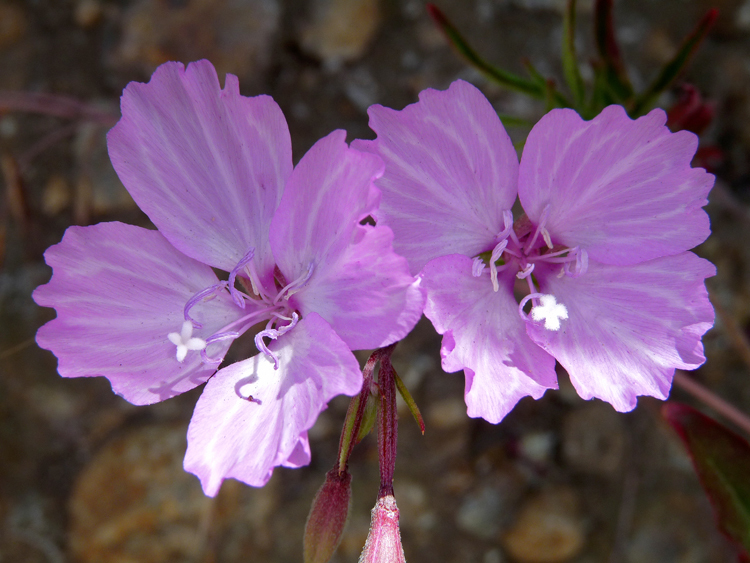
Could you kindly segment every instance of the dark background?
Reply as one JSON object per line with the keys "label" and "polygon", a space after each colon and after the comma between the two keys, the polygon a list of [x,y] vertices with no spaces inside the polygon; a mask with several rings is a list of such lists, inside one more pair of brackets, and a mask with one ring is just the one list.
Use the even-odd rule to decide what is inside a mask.
{"label": "dark background", "polygon": [[[337,128],[347,129],[350,139],[370,136],[365,109],[374,102],[401,109],[425,87],[445,88],[458,77],[477,84],[500,112],[537,120],[545,108],[490,84],[458,59],[429,19],[421,0],[0,0],[0,90],[58,94],[77,98],[83,106],[44,102],[37,113],[10,111],[0,114],[3,195],[0,199],[0,562],[179,562],[300,561],[302,530],[311,499],[334,460],[346,399],[335,399],[311,432],[312,465],[298,470],[277,469],[267,487],[256,489],[228,480],[216,500],[204,498],[196,478],[182,470],[186,427],[200,389],[152,407],[134,407],[112,394],[106,379],[64,380],[57,375],[55,358],[32,343],[36,329],[55,314],[32,303],[31,290],[50,278],[41,253],[71,225],[117,220],[149,226],[111,170],[104,135],[118,117],[118,97],[129,80],[146,81],[158,63],[209,58],[221,74],[238,74],[244,95],[272,94],[287,115],[297,160],[318,138]],[[660,402],[646,397],[631,414],[617,414],[607,403],[580,400],[561,372],[561,391],[549,391],[541,401],[526,399],[498,426],[465,417],[462,374],[444,374],[439,367],[439,338],[424,320],[397,350],[394,362],[425,415],[428,430],[423,438],[407,412],[402,410],[396,486],[406,556],[409,562],[522,562],[699,563],[737,560],[728,544],[715,530],[711,510],[681,446],[659,415]],[[634,85],[643,89],[707,9],[717,6],[722,15],[685,76],[715,105],[716,116],[701,145],[718,147],[717,184],[708,207],[715,233],[697,252],[717,263],[719,274],[708,282],[714,303],[725,309],[726,318],[704,337],[708,364],[690,375],[743,410],[750,411],[750,373],[732,344],[750,325],[749,245],[750,203],[750,0],[634,0],[615,2],[618,31]],[[544,73],[559,77],[563,0],[440,0],[436,2],[490,61],[520,73],[525,55]],[[352,463],[354,498],[349,527],[335,561],[356,561],[365,539],[378,484],[376,442],[371,437],[357,448]],[[584,63],[594,55],[591,39],[591,0],[579,0],[578,55]],[[253,354],[252,341],[234,347],[236,357]],[[676,91],[662,97],[663,108],[675,101]],[[519,141],[527,132],[515,128],[510,134]],[[678,388],[675,399],[691,402]],[[15,96],[16,106],[31,99]]]}

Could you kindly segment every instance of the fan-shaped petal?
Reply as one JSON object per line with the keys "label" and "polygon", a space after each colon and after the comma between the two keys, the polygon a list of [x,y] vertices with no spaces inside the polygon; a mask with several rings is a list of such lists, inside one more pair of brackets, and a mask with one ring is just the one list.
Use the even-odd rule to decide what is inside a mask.
{"label": "fan-shaped petal", "polygon": [[516,152],[494,109],[479,89],[459,79],[446,92],[429,89],[421,91],[418,102],[398,111],[376,105],[369,107],[370,126],[378,135],[375,141],[354,141],[352,147],[380,154],[386,164],[385,174],[376,183],[382,192],[382,201],[376,218],[393,229],[395,236],[394,249],[409,261],[412,273],[417,273],[429,261],[439,256],[456,253],[472,256],[492,248],[496,243],[495,237],[503,228],[503,211],[510,210],[516,198],[518,160]]}
{"label": "fan-shaped petal", "polygon": [[240,95],[237,77],[228,74],[222,91],[215,70],[208,61],[198,61],[185,68],[179,63],[167,63],[159,67],[147,84],[129,83],[122,97],[122,118],[108,134],[109,154],[118,175],[139,206],[173,245],[187,255],[213,267],[231,271],[251,247],[255,252],[255,264],[265,282],[271,279],[273,263],[268,240],[269,226],[292,168],[291,143],[286,122],[278,105],[268,95],[249,98]]}
{"label": "fan-shaped petal", "polygon": [[279,369],[263,354],[231,365],[219,371],[207,384],[196,406],[188,431],[188,447],[184,464],[186,470],[196,474],[200,479],[205,493],[210,496],[216,495],[224,478],[235,478],[253,486],[262,486],[269,480],[274,467],[281,465],[296,467],[310,461],[307,433],[329,400],[338,394],[354,395],[361,389],[362,376],[355,357],[322,318],[313,313],[300,321],[291,331],[270,344],[269,348],[279,356]]}
{"label": "fan-shaped petal", "polygon": [[[36,338],[40,347],[50,350],[59,358],[58,372],[65,377],[105,376],[110,381],[115,392],[134,404],[151,404],[187,391],[204,382],[216,369],[202,363],[198,352],[190,351],[182,364],[176,360],[176,347],[166,338],[169,333],[180,332],[185,304],[194,294],[219,282],[211,268],[180,253],[158,232],[115,222],[85,227],[70,227],[60,243],[49,248],[45,254],[46,261],[54,269],[50,282],[37,288],[33,295],[37,304],[57,309],[57,318],[40,327]],[[214,299],[196,304],[190,315],[204,326],[194,331],[193,336],[205,338],[248,312],[240,310],[226,294],[219,294]],[[214,357],[223,357],[230,344],[226,341],[209,345],[207,352]]]}
{"label": "fan-shaped petal", "polygon": [[528,395],[538,399],[550,388],[557,388],[554,359],[533,343],[524,332],[524,323],[518,313],[518,306],[512,294],[514,275],[501,272],[499,278],[500,290],[495,292],[488,276],[472,277],[472,259],[463,256],[451,255],[430,261],[422,271],[423,285],[428,295],[424,313],[443,336],[441,352],[443,368],[449,372],[464,370],[466,378],[465,398],[469,416],[483,418],[495,424],[504,418],[521,398]]}
{"label": "fan-shaped petal", "polygon": [[557,302],[566,307],[568,315],[558,331],[546,330],[541,322],[528,321],[527,330],[532,339],[556,358],[567,371],[573,384],[584,399],[595,397],[608,401],[619,411],[629,411],[635,407],[637,395],[649,395],[662,399],[667,398],[675,369],[695,369],[705,361],[700,337],[713,326],[714,314],[704,283],[705,278],[715,275],[716,271],[712,264],[689,251],[678,255],[661,258],[628,267],[613,266],[590,262],[586,273],[576,278],[551,276],[540,277],[541,291],[555,296]]}
{"label": "fan-shaped petal", "polygon": [[592,121],[585,122],[571,109],[556,109],[544,116],[531,131],[525,145],[519,172],[519,198],[528,217],[537,225],[548,205],[549,215],[545,226],[555,242],[571,247],[578,245],[586,249],[591,259],[607,264],[626,265],[683,252],[703,242],[710,233],[708,216],[702,208],[707,202],[707,195],[714,183],[714,177],[703,170],[689,166],[697,148],[697,136],[686,131],[671,133],[664,125],[667,116],[659,109],[632,121],[621,106],[608,106]]}

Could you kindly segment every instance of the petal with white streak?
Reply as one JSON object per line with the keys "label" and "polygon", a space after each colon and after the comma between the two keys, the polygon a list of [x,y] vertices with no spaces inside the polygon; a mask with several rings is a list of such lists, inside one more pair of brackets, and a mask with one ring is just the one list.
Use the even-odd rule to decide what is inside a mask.
{"label": "petal with white streak", "polygon": [[291,331],[270,344],[269,348],[279,356],[279,368],[275,371],[273,362],[261,354],[222,369],[208,382],[196,406],[188,431],[188,446],[184,464],[186,470],[198,475],[206,495],[216,496],[222,481],[227,478],[234,478],[253,486],[264,486],[276,466],[296,467],[309,461],[308,431],[333,397],[340,394],[352,396],[361,389],[362,377],[358,363],[347,347],[319,315],[311,314],[300,321]]}
{"label": "petal with white streak", "polygon": [[464,370],[466,378],[465,398],[469,416],[483,418],[493,423],[499,423],[522,397],[529,395],[538,400],[548,388],[557,388],[554,358],[535,345],[527,336],[512,292],[514,277],[513,273],[501,272],[498,278],[500,289],[495,293],[488,275],[472,277],[472,259],[453,254],[430,261],[422,272],[423,284],[427,294],[425,314],[443,337],[441,352],[443,368],[449,372]]}
{"label": "petal with white streak", "polygon": [[705,361],[700,337],[713,326],[714,314],[704,283],[705,278],[715,275],[715,266],[689,251],[678,255],[657,259],[627,267],[604,265],[590,261],[587,272],[577,278],[550,276],[540,277],[541,292],[554,296],[567,310],[568,318],[561,321],[561,329],[554,331],[544,329],[544,323],[528,321],[527,330],[532,339],[556,358],[567,371],[573,384],[584,399],[599,398],[609,402],[619,411],[629,411],[635,407],[637,396],[648,395],[663,399],[668,396],[675,369],[695,369]]}
{"label": "petal with white streak", "polygon": [[707,202],[707,197],[715,178],[700,168],[690,168],[698,144],[697,137],[688,131],[670,132],[664,125],[667,116],[659,109],[632,121],[621,106],[609,106],[590,122],[583,121],[572,109],[557,109],[550,112],[535,125],[527,139],[520,165],[518,186],[519,198],[528,217],[537,225],[548,205],[549,215],[545,226],[555,242],[569,247],[580,246],[586,249],[592,260],[607,264],[626,265],[684,252],[703,242],[710,233],[708,216],[702,208]]}
{"label": "petal with white streak", "polygon": [[181,63],[166,63],[160,66],[147,84],[131,82],[122,95],[122,118],[108,134],[109,153],[114,167],[123,183],[140,207],[173,245],[187,255],[213,267],[229,271],[253,248],[256,266],[265,282],[270,282],[273,265],[268,239],[270,223],[292,169],[291,142],[286,122],[278,105],[268,96],[244,97],[239,94],[238,79],[231,74],[226,77],[225,88],[221,90],[216,72],[208,61],[197,61],[185,69]]}
{"label": "petal with white streak", "polygon": [[[190,351],[183,363],[176,360],[176,346],[168,340],[168,334],[180,331],[184,321],[184,306],[194,294],[219,282],[211,268],[179,253],[159,232],[114,222],[85,227],[70,227],[60,243],[49,248],[44,259],[53,269],[52,280],[34,291],[33,298],[40,305],[57,309],[57,317],[39,329],[36,339],[40,347],[50,350],[58,357],[58,372],[64,377],[104,376],[110,381],[115,392],[134,404],[149,404],[164,400],[200,385],[216,370],[202,363],[199,352]],[[204,326],[193,331],[192,336],[205,338],[248,312],[239,310],[225,292],[195,306],[190,315]],[[207,351],[211,356],[222,357],[230,345],[228,340],[209,345]]]}
{"label": "petal with white streak", "polygon": [[517,194],[518,157],[511,141],[493,107],[480,91],[469,83],[457,80],[445,91],[427,89],[420,93],[418,102],[398,111],[376,105],[369,107],[370,126],[378,134],[375,141],[354,141],[351,147],[376,153],[386,162],[386,172],[376,183],[382,192],[382,200],[376,219],[391,227],[395,235],[394,247],[397,253],[408,259],[412,273],[417,273],[430,259],[449,254],[458,253],[470,256],[492,249],[497,242],[496,236],[504,227],[503,212],[511,209]]}

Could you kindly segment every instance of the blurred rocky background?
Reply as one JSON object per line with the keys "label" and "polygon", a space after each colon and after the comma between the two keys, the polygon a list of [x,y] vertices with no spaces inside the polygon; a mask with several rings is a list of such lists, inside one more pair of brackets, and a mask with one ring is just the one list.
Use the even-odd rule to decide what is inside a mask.
{"label": "blurred rocky background", "polygon": [[[32,342],[36,329],[55,314],[32,303],[31,290],[50,278],[41,253],[60,239],[67,225],[116,220],[149,226],[111,170],[104,135],[118,117],[118,97],[129,80],[145,81],[163,61],[209,58],[221,74],[238,74],[244,95],[272,94],[287,115],[297,159],[320,137],[337,128],[347,129],[350,138],[371,137],[365,109],[374,102],[401,109],[426,87],[445,88],[458,77],[479,85],[499,111],[536,121],[545,108],[486,82],[452,52],[418,0],[0,0],[0,90],[26,93],[5,98],[30,111],[0,112],[0,153],[3,192],[0,201],[0,563],[300,562],[302,531],[312,497],[334,459],[347,400],[334,400],[311,432],[313,464],[300,470],[277,469],[267,487],[256,489],[228,480],[216,500],[203,497],[197,478],[182,471],[186,429],[199,389],[153,407],[134,407],[113,395],[106,379],[64,380],[57,375],[55,358]],[[736,554],[715,529],[711,509],[680,443],[659,416],[659,401],[643,398],[633,413],[618,414],[606,403],[579,400],[562,372],[560,389],[537,401],[526,399],[498,426],[465,417],[462,374],[444,374],[439,366],[439,338],[425,321],[398,347],[394,362],[426,416],[427,431],[422,437],[407,411],[402,411],[396,487],[405,551],[409,562],[482,563],[691,563],[736,561]],[[724,314],[704,339],[709,362],[691,376],[744,411],[750,411],[750,372],[736,346],[750,327],[750,0],[630,0],[615,3],[617,30],[635,87],[644,87],[709,7],[720,8],[720,18],[685,76],[716,106],[716,117],[701,142],[718,148],[717,183],[708,208],[715,233],[697,252],[717,263],[719,275],[708,281],[713,299]],[[559,58],[564,0],[435,0],[487,60],[520,73],[526,56],[545,74],[562,77]],[[366,536],[378,485],[376,444],[372,436],[356,448],[352,465],[354,500],[348,528],[335,562],[356,561]],[[583,62],[593,55],[591,0],[579,0],[578,55]],[[663,108],[676,100],[676,90],[663,97]],[[689,403],[691,398],[676,388],[672,397]],[[513,129],[511,135],[520,140],[527,132]]]}

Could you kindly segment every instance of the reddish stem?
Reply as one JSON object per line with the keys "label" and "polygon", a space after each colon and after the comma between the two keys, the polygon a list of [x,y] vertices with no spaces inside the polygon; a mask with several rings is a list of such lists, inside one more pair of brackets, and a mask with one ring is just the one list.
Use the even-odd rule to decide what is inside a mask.
{"label": "reddish stem", "polygon": [[717,412],[743,430],[750,435],[750,417],[745,413],[732,405],[714,393],[680,370],[675,370],[674,384]]}

